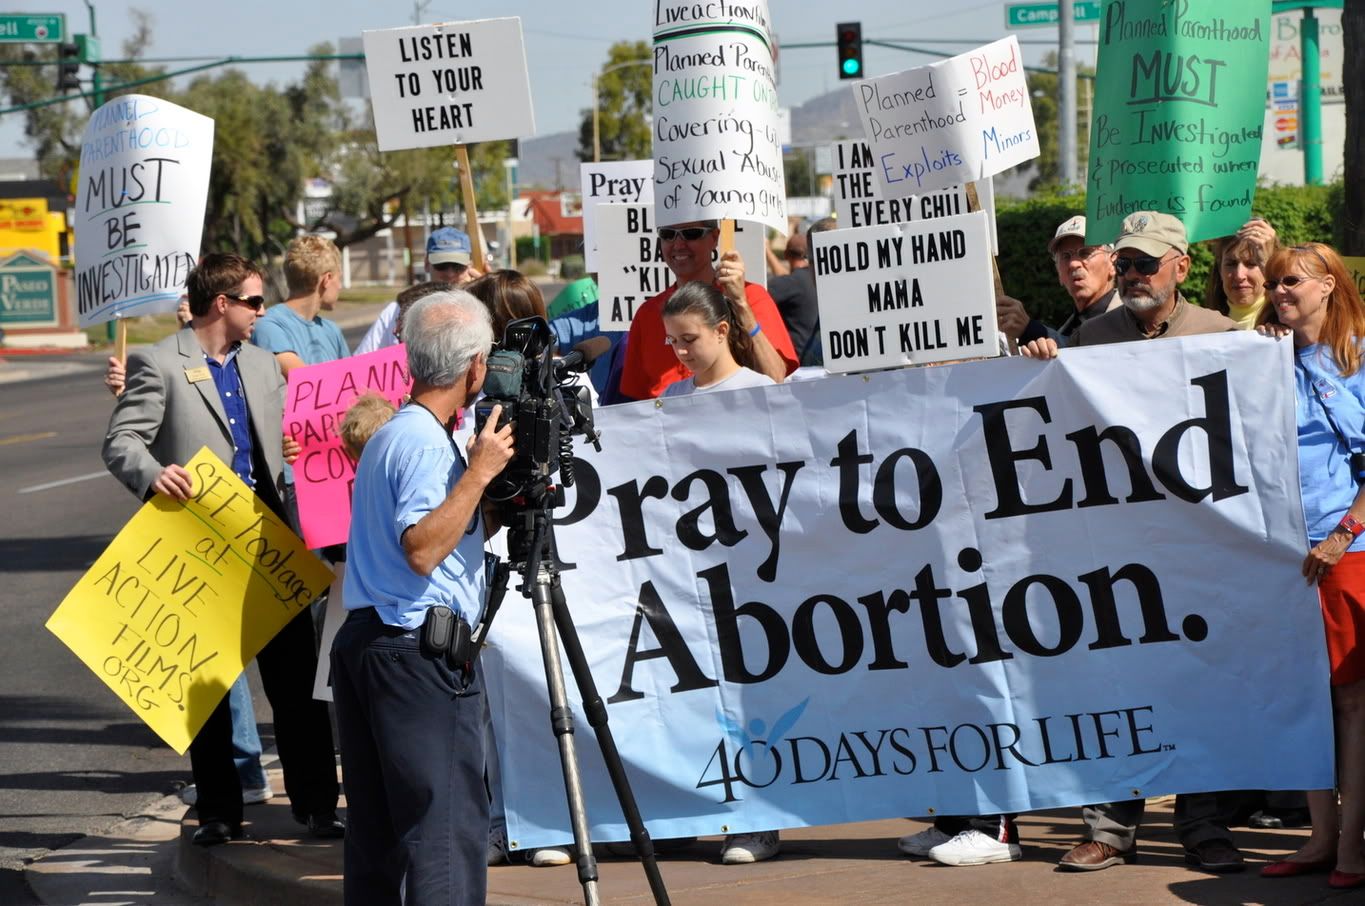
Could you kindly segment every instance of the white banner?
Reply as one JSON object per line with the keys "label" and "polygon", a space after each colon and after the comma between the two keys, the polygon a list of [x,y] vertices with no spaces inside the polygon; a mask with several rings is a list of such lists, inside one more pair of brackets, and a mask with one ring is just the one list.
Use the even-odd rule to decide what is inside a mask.
{"label": "white banner", "polygon": [[[656,236],[655,205],[608,204],[599,206],[597,216],[599,309],[600,329],[604,331],[629,330],[636,309],[648,299],[674,284],[674,275],[664,262]],[[762,225],[735,222],[735,248],[743,259],[748,282],[766,284],[765,234]],[[720,257],[717,251],[712,257],[713,263]]]}
{"label": "white banner", "polygon": [[817,286],[825,369],[838,373],[999,355],[987,214],[980,211],[958,216],[812,234],[809,254]]}
{"label": "white banner", "polygon": [[593,273],[598,272],[596,212],[597,205],[607,203],[652,204],[654,186],[652,176],[653,160],[624,161],[587,163],[581,164],[581,189],[584,238],[583,244],[586,272]]}
{"label": "white banner", "polygon": [[901,198],[989,176],[1039,156],[1039,144],[1017,39],[1011,36],[956,57],[884,77],[857,82],[852,89],[879,180],[887,198]]}
{"label": "white banner", "polygon": [[366,31],[361,32],[379,151],[434,147],[532,136],[535,128],[520,18],[512,17]]}
{"label": "white banner", "polygon": [[[884,372],[609,407],[598,412],[604,453],[581,447],[576,495],[558,515],[564,591],[643,815],[654,838],[827,824],[909,815],[1014,812],[1193,791],[1328,788],[1333,782],[1331,703],[1321,613],[1299,570],[1306,547],[1298,480],[1290,344],[1240,333],[1066,350],[1052,364],[1020,359]],[[565,843],[570,833],[532,610],[511,591],[493,628],[495,648],[484,655],[508,809],[508,834],[519,848]],[[626,840],[626,829],[569,678],[594,839]]]}
{"label": "white banner", "polygon": [[94,112],[83,134],[75,206],[75,279],[79,325],[85,327],[119,318],[175,311],[189,273],[198,260],[207,200],[214,134],[214,120],[162,99],[139,95],[125,95],[108,102]]}
{"label": "white banner", "polygon": [[[875,166],[867,143],[859,141],[840,141],[832,147],[834,207],[839,228],[854,228],[885,224],[918,221],[967,213],[971,210],[966,185],[952,185],[939,190],[905,198],[886,198],[874,172]],[[989,177],[974,181],[979,209],[988,213],[992,255],[998,254],[993,180]]]}
{"label": "white banner", "polygon": [[652,124],[655,194],[661,224],[668,225],[704,219],[735,219],[762,223],[785,235],[788,229],[772,37],[766,0],[743,0],[722,4],[700,4],[685,0],[659,0],[654,6],[654,103]]}

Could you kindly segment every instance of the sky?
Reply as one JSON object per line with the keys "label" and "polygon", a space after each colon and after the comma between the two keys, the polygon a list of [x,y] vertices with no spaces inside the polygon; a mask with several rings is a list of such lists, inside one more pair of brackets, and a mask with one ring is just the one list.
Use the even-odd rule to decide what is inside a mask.
{"label": "sky", "polygon": [[[223,6],[197,0],[140,0],[131,4],[94,0],[98,34],[105,58],[121,57],[121,44],[134,28],[130,10],[142,10],[152,17],[155,37],[146,57],[271,56],[305,54],[315,43],[359,35],[362,30],[444,21],[521,16],[538,135],[576,129],[583,109],[591,107],[591,74],[602,65],[613,41],[650,39],[653,5],[649,0],[428,0],[420,3],[373,0],[329,0],[323,4],[286,0],[238,0]],[[1003,0],[854,0],[848,3],[807,0],[768,0],[780,45],[831,41],[831,46],[779,52],[779,93],[782,105],[793,107],[839,86],[833,42],[837,21],[861,21],[864,39],[894,40],[956,54],[1007,35]],[[881,75],[930,63],[937,57],[869,46],[864,55],[868,75]],[[72,0],[38,0],[23,5],[27,13],[65,13],[69,33],[90,33],[86,5]],[[255,82],[283,84],[299,78],[303,64],[245,64],[241,67]],[[1029,28],[1016,31],[1024,45],[1025,63],[1036,64],[1056,42],[1055,28]],[[25,154],[19,113],[0,116],[0,139],[18,155]],[[1092,28],[1077,28],[1077,61],[1093,61],[1093,36]],[[195,62],[165,63],[171,69],[193,66]]]}

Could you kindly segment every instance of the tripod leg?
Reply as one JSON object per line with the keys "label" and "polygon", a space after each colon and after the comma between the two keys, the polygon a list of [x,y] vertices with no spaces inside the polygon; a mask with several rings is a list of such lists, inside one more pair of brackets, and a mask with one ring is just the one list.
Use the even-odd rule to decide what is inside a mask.
{"label": "tripod leg", "polygon": [[563,644],[563,652],[568,661],[580,694],[586,719],[594,731],[619,803],[631,833],[631,839],[640,858],[656,903],[662,906],[671,903],[658,867],[651,839],[644,825],[609,726],[606,706],[599,694],[566,602],[558,573],[552,570],[549,585],[554,621]]}
{"label": "tripod leg", "polygon": [[579,879],[587,906],[599,906],[597,863],[593,854],[586,808],[574,739],[574,718],[568,704],[554,621],[550,576],[542,568],[537,576],[528,579],[535,614],[546,675],[551,708],[551,725],[558,744],[568,805],[578,857],[577,863]]}

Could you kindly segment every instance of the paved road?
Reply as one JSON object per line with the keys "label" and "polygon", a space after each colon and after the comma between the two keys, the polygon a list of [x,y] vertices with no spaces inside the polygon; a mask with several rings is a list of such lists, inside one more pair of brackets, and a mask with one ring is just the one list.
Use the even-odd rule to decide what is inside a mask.
{"label": "paved road", "polygon": [[136,508],[136,501],[104,472],[99,450],[112,401],[100,383],[100,364],[97,356],[66,356],[64,361],[86,365],[84,371],[39,381],[0,385],[0,756],[0,903],[33,904],[16,871],[22,860],[100,830],[186,776],[188,765],[127,710],[43,625],[50,612]]}

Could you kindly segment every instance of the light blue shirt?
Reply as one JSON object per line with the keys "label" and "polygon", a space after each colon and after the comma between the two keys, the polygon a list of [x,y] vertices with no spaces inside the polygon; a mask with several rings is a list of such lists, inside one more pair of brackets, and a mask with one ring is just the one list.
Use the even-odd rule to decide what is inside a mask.
{"label": "light blue shirt", "polygon": [[305,364],[314,365],[349,357],[349,350],[341,330],[335,322],[316,316],[310,321],[303,319],[286,304],[281,303],[271,307],[255,324],[252,339],[254,344],[275,354],[291,352],[298,356]]}
{"label": "light blue shirt", "polygon": [[[1324,412],[1326,406],[1347,441],[1355,451],[1365,451],[1365,368],[1348,377],[1341,377],[1328,348],[1316,344],[1296,350],[1295,384],[1301,492],[1309,540],[1315,544],[1325,539],[1348,511],[1360,487],[1351,475],[1348,460],[1351,452],[1342,446]],[[1353,541],[1349,551],[1365,550],[1365,534]]]}
{"label": "light blue shirt", "polygon": [[384,624],[411,629],[419,628],[429,607],[444,603],[459,613],[473,628],[481,617],[486,595],[484,564],[484,529],[477,509],[455,550],[427,577],[413,572],[406,561],[401,535],[444,501],[466,468],[449,435],[428,410],[411,403],[381,427],[366,445],[356,471],[343,598],[348,611],[373,606]]}

